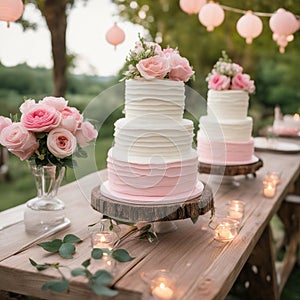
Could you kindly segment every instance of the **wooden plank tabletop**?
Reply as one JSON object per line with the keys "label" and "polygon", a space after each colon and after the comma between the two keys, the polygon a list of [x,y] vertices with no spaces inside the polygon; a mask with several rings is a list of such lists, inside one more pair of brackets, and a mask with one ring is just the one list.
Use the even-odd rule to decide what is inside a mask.
{"label": "wooden plank tabletop", "polygon": [[[290,187],[300,174],[300,153],[289,154],[270,152],[256,152],[263,161],[265,166],[259,170],[256,178],[238,177],[239,187],[227,184],[218,186],[210,175],[201,175],[200,178],[208,183],[215,192],[216,217],[225,216],[226,204],[229,200],[238,199],[245,201],[245,215],[239,235],[231,243],[222,243],[214,240],[212,231],[208,226],[210,213],[200,217],[197,223],[193,224],[189,219],[177,221],[177,230],[169,233],[159,234],[159,242],[154,244],[134,239],[123,243],[121,247],[126,249],[136,259],[126,263],[117,263],[113,287],[120,290],[120,295],[113,299],[141,299],[143,293],[149,293],[149,287],[141,278],[141,273],[157,269],[168,269],[179,277],[176,282],[176,298],[181,300],[202,299],[223,299],[229,291],[267,225],[280,206]],[[66,233],[73,233],[83,239],[83,243],[79,244],[74,259],[69,260],[60,258],[56,253],[50,255],[35,245],[13,256],[21,246],[34,238],[26,233],[22,222],[0,231],[1,252],[0,257],[0,290],[7,290],[48,299],[103,299],[93,295],[87,288],[84,281],[79,278],[72,279],[69,294],[63,294],[41,291],[40,287],[46,281],[57,276],[54,271],[48,270],[38,273],[29,263],[29,257],[38,262],[59,262],[71,268],[77,267],[90,256],[91,247],[89,234],[87,226],[100,219],[100,214],[92,209],[89,203],[91,190],[105,178],[106,172],[100,171],[61,188],[59,192],[61,199],[66,203],[66,215],[71,221],[71,226],[46,239],[62,238]],[[282,171],[281,181],[275,197],[271,199],[264,198],[262,194],[262,179],[266,172],[273,170]],[[20,211],[19,207],[4,213],[0,213],[0,219],[4,221]]]}

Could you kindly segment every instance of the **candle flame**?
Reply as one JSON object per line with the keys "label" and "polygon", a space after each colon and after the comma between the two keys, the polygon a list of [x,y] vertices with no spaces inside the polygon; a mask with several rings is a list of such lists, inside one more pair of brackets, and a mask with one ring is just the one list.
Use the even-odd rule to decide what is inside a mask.
{"label": "candle flame", "polygon": [[293,117],[295,121],[298,121],[300,118],[299,114],[297,113],[293,115],[295,116]]}
{"label": "candle flame", "polygon": [[160,283],[160,288],[166,288],[166,287],[165,283]]}

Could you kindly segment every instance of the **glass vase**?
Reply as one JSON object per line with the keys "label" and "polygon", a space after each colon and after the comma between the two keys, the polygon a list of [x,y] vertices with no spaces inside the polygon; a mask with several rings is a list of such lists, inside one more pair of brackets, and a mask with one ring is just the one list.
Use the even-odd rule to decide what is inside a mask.
{"label": "glass vase", "polygon": [[31,164],[30,168],[34,178],[37,192],[37,196],[27,202],[24,214],[24,221],[26,232],[33,234],[39,234],[48,231],[65,222],[64,203],[57,197],[57,193],[65,173],[65,167],[58,167],[54,165],[40,166]]}

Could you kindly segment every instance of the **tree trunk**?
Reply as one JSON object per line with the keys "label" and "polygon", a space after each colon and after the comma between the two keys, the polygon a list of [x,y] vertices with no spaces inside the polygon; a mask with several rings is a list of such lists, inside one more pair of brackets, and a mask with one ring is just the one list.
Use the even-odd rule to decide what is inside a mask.
{"label": "tree trunk", "polygon": [[40,8],[40,9],[46,20],[47,25],[51,34],[52,53],[53,59],[53,69],[54,91],[54,96],[64,96],[66,91],[67,86],[66,71],[67,64],[66,49],[66,29],[67,25],[66,6],[69,0],[45,0]]}

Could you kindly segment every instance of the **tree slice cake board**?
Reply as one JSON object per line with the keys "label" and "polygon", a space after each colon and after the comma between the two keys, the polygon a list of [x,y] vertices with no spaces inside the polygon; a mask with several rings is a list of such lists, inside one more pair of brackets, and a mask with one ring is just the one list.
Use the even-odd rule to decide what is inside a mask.
{"label": "tree slice cake board", "polygon": [[208,212],[213,208],[213,194],[211,189],[205,184],[201,195],[188,200],[174,203],[170,202],[166,203],[150,203],[145,204],[137,203],[138,204],[124,202],[104,196],[99,185],[92,190],[91,197],[91,205],[94,209],[111,218],[126,222],[135,223],[145,221],[145,222],[172,221],[189,218],[195,218]]}
{"label": "tree slice cake board", "polygon": [[230,176],[243,175],[252,174],[256,177],[256,171],[262,167],[263,166],[263,162],[259,157],[258,160],[252,163],[247,164],[235,165],[223,165],[203,163],[204,162],[199,162],[198,169],[199,173],[218,175]]}

